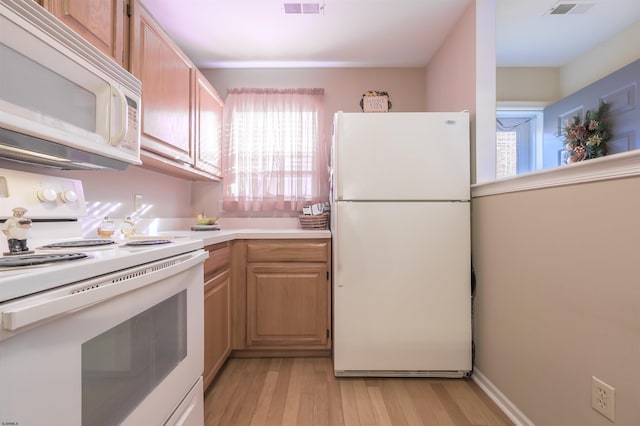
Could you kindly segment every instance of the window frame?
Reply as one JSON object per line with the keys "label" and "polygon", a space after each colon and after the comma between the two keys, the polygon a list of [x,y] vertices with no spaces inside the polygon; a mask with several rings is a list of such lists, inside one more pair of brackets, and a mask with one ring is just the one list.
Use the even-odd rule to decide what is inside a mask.
{"label": "window frame", "polygon": [[[507,104],[503,104],[496,108],[496,121],[501,118],[521,118],[525,116],[535,117],[535,128],[531,129],[530,135],[534,136],[533,137],[534,146],[531,146],[531,140],[528,145],[530,146],[527,150],[529,156],[527,160],[530,171],[512,176],[513,177],[528,173],[542,169],[543,139],[543,112],[544,106],[515,106]],[[504,178],[495,178],[499,180],[506,179]],[[498,130],[496,126],[496,135]]]}
{"label": "window frame", "polygon": [[223,177],[221,210],[225,215],[254,216],[274,215],[279,216],[297,215],[304,205],[327,201],[329,195],[327,145],[324,135],[324,89],[319,88],[301,89],[241,88],[243,89],[229,89],[229,95],[238,95],[232,99],[227,98],[223,120],[224,131],[223,146]]}

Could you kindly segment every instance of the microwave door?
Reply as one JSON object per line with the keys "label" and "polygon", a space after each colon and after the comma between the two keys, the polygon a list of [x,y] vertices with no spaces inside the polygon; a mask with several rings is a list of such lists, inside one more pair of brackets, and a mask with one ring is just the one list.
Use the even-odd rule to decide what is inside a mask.
{"label": "microwave door", "polygon": [[[10,146],[23,152],[31,150],[36,153],[69,160],[67,150],[75,152],[74,162],[82,163],[82,151],[87,165],[93,164],[92,156],[104,156],[122,163],[124,167],[128,164],[140,164],[139,151],[138,107],[140,103],[141,83],[125,70],[61,23],[36,4],[4,0],[0,5],[0,121],[0,128],[8,132],[15,132],[33,140],[19,144],[14,141],[23,137],[14,136]],[[41,140],[62,146],[57,150],[38,146]]]}

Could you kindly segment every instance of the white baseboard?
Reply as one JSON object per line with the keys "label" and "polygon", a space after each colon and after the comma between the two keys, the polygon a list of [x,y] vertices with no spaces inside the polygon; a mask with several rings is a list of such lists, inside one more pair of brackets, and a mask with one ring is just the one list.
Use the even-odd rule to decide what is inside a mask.
{"label": "white baseboard", "polygon": [[536,426],[531,420],[527,418],[525,414],[520,411],[517,406],[510,401],[487,377],[474,367],[472,378],[476,383],[489,397],[505,414],[517,426]]}

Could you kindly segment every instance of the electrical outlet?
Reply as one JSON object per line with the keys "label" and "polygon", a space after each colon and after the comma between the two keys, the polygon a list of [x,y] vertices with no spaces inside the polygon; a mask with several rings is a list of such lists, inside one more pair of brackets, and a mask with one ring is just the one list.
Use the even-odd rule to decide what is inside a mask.
{"label": "electrical outlet", "polygon": [[615,389],[592,375],[592,381],[591,402],[592,408],[610,420],[610,421],[615,423]]}

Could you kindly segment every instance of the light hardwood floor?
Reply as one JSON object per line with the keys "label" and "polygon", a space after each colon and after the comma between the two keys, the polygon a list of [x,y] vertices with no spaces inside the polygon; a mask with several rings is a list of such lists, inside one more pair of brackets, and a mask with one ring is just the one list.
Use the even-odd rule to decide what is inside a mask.
{"label": "light hardwood floor", "polygon": [[500,426],[513,424],[495,405],[471,379],[373,378],[334,378],[331,358],[230,358],[205,394],[205,426],[255,425],[336,426],[384,425],[431,426]]}

